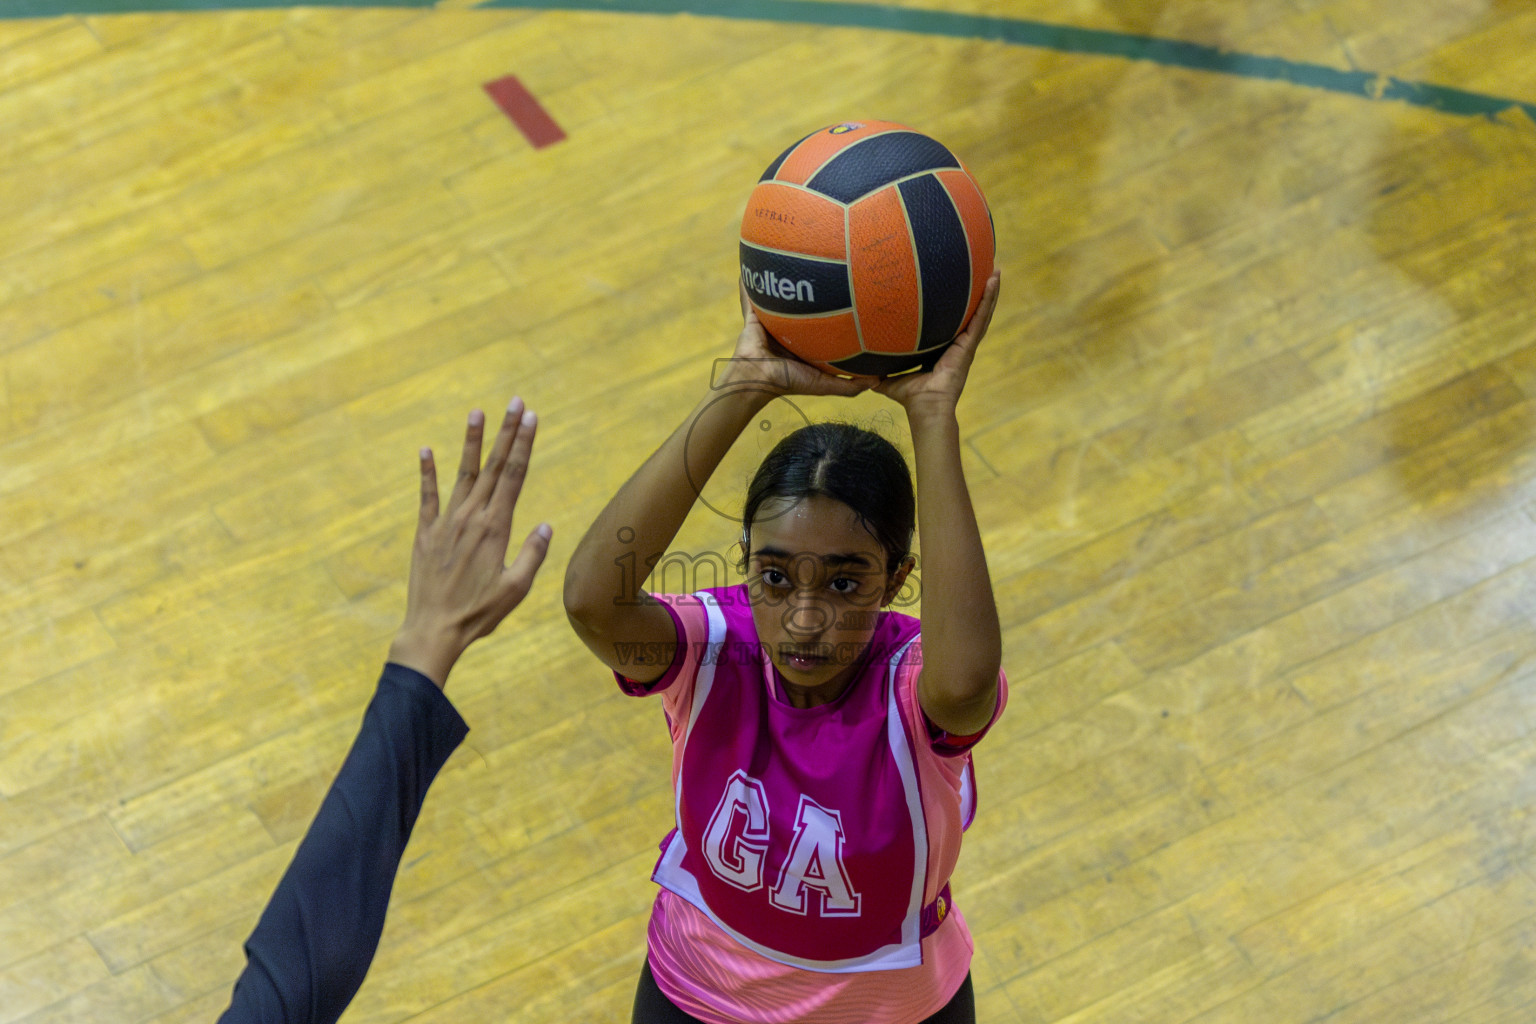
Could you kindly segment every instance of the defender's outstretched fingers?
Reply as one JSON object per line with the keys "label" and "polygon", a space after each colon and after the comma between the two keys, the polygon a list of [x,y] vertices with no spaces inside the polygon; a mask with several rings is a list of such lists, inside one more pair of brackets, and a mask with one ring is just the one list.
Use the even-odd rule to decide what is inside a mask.
{"label": "defender's outstretched fingers", "polygon": [[552,535],[552,527],[547,523],[542,523],[528,535],[513,562],[503,571],[503,583],[512,601],[513,609],[526,596],[531,589],[536,573],[547,556]]}
{"label": "defender's outstretched fingers", "polygon": [[479,475],[481,446],[483,437],[484,415],[481,410],[476,409],[469,412],[465,433],[458,473],[449,501],[449,511],[457,508],[469,494]]}
{"label": "defender's outstretched fingers", "polygon": [[420,501],[418,530],[428,528],[436,519],[439,512],[439,499],[434,459],[430,448],[423,447],[419,452],[420,488]]}
{"label": "defender's outstretched fingers", "polygon": [[513,441],[511,450],[495,480],[493,491],[488,501],[494,526],[503,533],[509,533],[514,510],[527,474],[537,430],[537,414],[529,408],[522,413],[518,431]]}
{"label": "defender's outstretched fingers", "polygon": [[471,495],[471,499],[477,509],[487,505],[520,428],[520,422],[525,407],[521,397],[514,397],[508,406],[495,440]]}

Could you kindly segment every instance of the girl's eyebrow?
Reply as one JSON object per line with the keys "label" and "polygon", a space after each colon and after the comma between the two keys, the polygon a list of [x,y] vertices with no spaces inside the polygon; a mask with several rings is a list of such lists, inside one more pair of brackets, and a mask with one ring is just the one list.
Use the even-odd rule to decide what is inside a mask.
{"label": "girl's eyebrow", "polygon": [[[848,554],[832,554],[819,556],[819,560],[825,565],[832,567],[846,565],[855,565],[870,568],[873,564],[868,557],[860,553],[850,553]],[[773,547],[762,547],[753,552],[754,557],[787,561],[794,557],[791,553],[782,549]]]}

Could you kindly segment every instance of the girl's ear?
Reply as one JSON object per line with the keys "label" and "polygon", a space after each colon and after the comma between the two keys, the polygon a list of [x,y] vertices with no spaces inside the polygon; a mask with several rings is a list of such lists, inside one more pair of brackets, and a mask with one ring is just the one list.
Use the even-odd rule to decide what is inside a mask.
{"label": "girl's ear", "polygon": [[881,608],[885,607],[892,603],[902,590],[909,575],[915,567],[915,557],[909,554],[901,562],[889,578],[881,600]]}

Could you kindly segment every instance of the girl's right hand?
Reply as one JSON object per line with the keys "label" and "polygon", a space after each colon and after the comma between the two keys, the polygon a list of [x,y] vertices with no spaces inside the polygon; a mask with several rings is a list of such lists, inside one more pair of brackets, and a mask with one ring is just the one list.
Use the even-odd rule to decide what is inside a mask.
{"label": "girl's right hand", "polygon": [[796,358],[770,337],[758,319],[744,287],[740,286],[739,295],[744,323],[731,360],[714,385],[720,387],[755,385],[779,395],[825,395],[852,396],[860,394],[879,383],[879,377],[860,377],[842,378],[825,372]]}

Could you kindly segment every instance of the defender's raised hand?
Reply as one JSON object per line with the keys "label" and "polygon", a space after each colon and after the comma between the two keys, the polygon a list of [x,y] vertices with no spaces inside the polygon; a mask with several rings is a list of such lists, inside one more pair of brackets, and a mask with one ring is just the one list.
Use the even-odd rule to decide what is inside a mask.
{"label": "defender's raised hand", "polygon": [[528,535],[510,567],[505,562],[514,510],[528,468],[538,420],[519,398],[512,399],[483,468],[480,459],[485,416],[477,409],[469,414],[457,480],[445,511],[440,509],[435,465],[430,448],[420,450],[420,511],[412,555],[405,621],[390,648],[390,660],[421,672],[442,687],[452,666],[472,642],[491,633],[528,593],[548,550],[552,529],[544,522]]}

